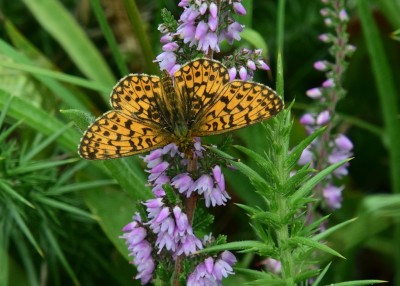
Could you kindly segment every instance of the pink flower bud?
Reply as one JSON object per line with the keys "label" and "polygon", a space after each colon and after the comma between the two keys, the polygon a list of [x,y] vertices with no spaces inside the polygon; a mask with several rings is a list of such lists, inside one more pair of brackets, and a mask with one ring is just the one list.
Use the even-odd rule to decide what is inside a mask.
{"label": "pink flower bud", "polygon": [[235,12],[240,15],[245,15],[246,13],[246,11],[243,5],[239,2],[234,2],[233,5]]}
{"label": "pink flower bud", "polygon": [[230,81],[233,81],[236,77],[237,71],[235,67],[233,67],[228,70],[228,71],[230,79]]}
{"label": "pink flower bud", "polygon": [[315,123],[315,117],[310,114],[307,113],[303,115],[300,119],[301,120],[299,120],[302,125],[311,125]]}
{"label": "pink flower bud", "polygon": [[217,5],[213,2],[212,2],[209,7],[209,10],[212,17],[216,18],[217,16],[218,9]]}
{"label": "pink flower bud", "polygon": [[318,37],[320,41],[325,43],[329,43],[331,40],[330,36],[327,34],[320,34],[322,35],[318,35],[320,36]]}
{"label": "pink flower bud", "polygon": [[329,121],[330,117],[329,111],[326,110],[326,111],[321,112],[317,117],[316,123],[319,125],[324,125]]}
{"label": "pink flower bud", "polygon": [[203,2],[201,6],[199,8],[200,14],[203,15],[204,15],[207,10],[207,3]]}
{"label": "pink flower bud", "polygon": [[314,99],[319,98],[322,96],[322,93],[320,89],[318,88],[314,88],[307,90],[306,93],[307,96]]}
{"label": "pink flower bud", "polygon": [[326,80],[322,83],[322,86],[325,88],[330,88],[335,86],[335,83],[333,79],[328,79]]}
{"label": "pink flower bud", "polygon": [[239,71],[239,75],[240,79],[244,81],[248,79],[247,78],[248,73],[245,67],[242,66]]}
{"label": "pink flower bud", "polygon": [[349,17],[348,19],[348,15],[345,9],[342,9],[339,13],[339,19],[342,21],[348,21]]}
{"label": "pink flower bud", "polygon": [[254,62],[255,61],[249,60],[247,62],[247,67],[252,70],[256,70],[256,66]]}
{"label": "pink flower bud", "polygon": [[314,68],[319,71],[325,71],[327,68],[326,62],[324,61],[318,61],[314,63]]}

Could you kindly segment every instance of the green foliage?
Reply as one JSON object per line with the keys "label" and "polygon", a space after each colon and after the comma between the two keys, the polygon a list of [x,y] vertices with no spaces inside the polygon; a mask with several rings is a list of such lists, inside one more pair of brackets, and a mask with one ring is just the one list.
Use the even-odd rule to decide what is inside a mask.
{"label": "green foliage", "polygon": [[[151,193],[145,185],[143,166],[138,158],[93,163],[79,162],[76,152],[81,133],[93,119],[108,108],[109,94],[117,78],[129,70],[154,74],[160,72],[153,62],[155,52],[160,50],[158,27],[161,1],[124,1],[123,14],[116,14],[102,1],[93,0],[90,7],[79,1],[0,1],[0,120],[2,128],[0,135],[0,228],[0,285],[10,285],[73,284],[92,285],[106,277],[108,285],[130,285],[132,273],[125,246],[118,237],[136,209],[135,202],[149,198]],[[256,74],[255,79],[274,86],[273,81],[277,76],[276,90],[290,101],[296,98],[291,117],[285,116],[270,129],[257,125],[234,133],[232,142],[245,146],[223,151],[231,153],[232,164],[240,171],[225,171],[227,188],[236,205],[229,203],[223,211],[215,210],[215,232],[229,233],[228,243],[214,246],[206,251],[232,249],[269,256],[292,258],[294,266],[304,270],[303,274],[294,274],[294,283],[319,274],[313,285],[325,285],[334,281],[356,280],[336,285],[363,285],[381,282],[377,280],[358,280],[373,277],[389,280],[399,275],[398,216],[399,140],[398,107],[399,73],[398,42],[389,37],[397,39],[400,9],[398,1],[364,1],[348,2],[351,19],[349,27],[350,39],[357,47],[344,84],[349,91],[346,99],[338,107],[340,128],[347,130],[355,145],[355,159],[351,161],[350,173],[344,192],[343,208],[308,225],[301,223],[305,210],[294,212],[316,199],[310,195],[311,189],[337,165],[318,173],[306,165],[290,178],[288,170],[295,165],[302,150],[313,138],[304,138],[304,130],[298,125],[298,117],[308,104],[304,91],[320,83],[322,77],[312,70],[312,63],[327,53],[316,38],[322,32],[319,1],[244,1],[246,9],[251,9],[244,19],[247,30],[243,35],[243,47],[263,47],[273,72]],[[254,269],[235,268],[236,275],[226,281],[226,285],[287,285],[283,277],[259,270],[260,257],[247,254],[239,257],[239,263]],[[320,257],[322,271],[310,270],[304,262],[316,249],[331,252]],[[200,215],[194,221],[206,233],[210,227],[211,217]],[[39,273],[41,265],[52,276],[44,282]],[[169,9],[176,18],[181,11],[172,0]],[[345,256],[346,260],[332,258],[332,249]],[[322,233],[316,233],[324,221],[329,227]],[[79,131],[69,121],[78,122]],[[214,144],[221,139],[209,139]],[[248,226],[249,218],[254,234]],[[264,131],[271,140],[265,140]],[[276,160],[275,153],[283,160]]]}
{"label": "green foliage", "polygon": [[[255,208],[247,205],[240,205],[249,215],[252,226],[260,241],[244,241],[225,244],[208,248],[204,251],[215,251],[225,249],[239,249],[245,252],[253,252],[261,256],[274,258],[282,263],[282,276],[276,276],[274,280],[277,285],[293,285],[298,282],[305,281],[316,275],[318,271],[311,268],[316,263],[310,259],[318,250],[341,258],[345,258],[336,251],[319,241],[323,237],[316,235],[318,229],[317,223],[307,226],[305,224],[305,213],[301,213],[313,199],[312,189],[337,168],[344,164],[346,160],[332,165],[312,176],[312,171],[309,166],[301,168],[300,175],[290,176],[293,169],[293,162],[298,160],[299,156],[312,140],[322,133],[325,129],[320,129],[298,144],[290,154],[288,150],[291,126],[290,111],[285,110],[273,120],[273,125],[265,126],[266,139],[269,143],[264,157],[243,147],[236,147],[244,152],[260,167],[260,171],[255,171],[242,163],[233,161],[230,163],[248,177],[265,203],[264,206]],[[263,283],[267,282],[262,278]]]}
{"label": "green foliage", "polygon": [[[37,260],[37,253],[41,256],[52,255],[55,263],[60,265],[68,275],[74,284],[79,284],[75,271],[66,257],[67,247],[59,242],[68,232],[68,227],[59,230],[61,225],[72,227],[77,225],[78,221],[84,221],[88,224],[94,224],[94,216],[82,208],[82,201],[76,196],[76,192],[92,187],[103,187],[109,185],[111,181],[105,181],[74,183],[74,175],[87,164],[80,163],[71,168],[67,165],[78,162],[75,158],[62,160],[55,154],[50,154],[50,159],[39,159],[48,153],[48,149],[68,126],[60,130],[47,138],[43,138],[39,135],[34,136],[32,140],[25,140],[22,144],[13,138],[11,134],[21,127],[21,120],[9,126],[5,121],[7,112],[10,106],[13,97],[10,97],[1,113],[0,120],[0,159],[0,224],[2,233],[1,246],[4,250],[16,249],[25,265],[34,268]],[[9,252],[1,251],[0,260],[5,274],[9,271],[8,260]],[[34,272],[27,271],[28,278],[35,285],[39,285],[39,281]],[[7,275],[2,274],[0,284],[6,285],[8,280]],[[27,248],[35,248],[35,253],[25,253]]]}

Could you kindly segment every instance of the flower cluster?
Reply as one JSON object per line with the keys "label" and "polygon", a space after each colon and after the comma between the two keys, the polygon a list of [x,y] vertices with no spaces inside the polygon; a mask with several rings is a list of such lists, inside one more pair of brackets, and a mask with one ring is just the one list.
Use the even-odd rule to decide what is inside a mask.
{"label": "flower cluster", "polygon": [[264,62],[262,55],[262,49],[250,50],[246,49],[242,49],[235,52],[231,55],[224,58],[224,62],[229,68],[230,81],[234,80],[239,74],[239,78],[244,81],[250,80],[254,77],[254,72],[256,69],[269,70],[269,66]]}
{"label": "flower cluster", "polygon": [[194,253],[197,249],[202,249],[202,243],[193,233],[192,228],[185,213],[183,213],[180,207],[176,206],[172,209],[164,204],[161,197],[155,199],[151,199],[144,203],[145,206],[148,213],[149,222],[148,223],[150,228],[157,237],[155,244],[158,249],[158,253],[159,255],[164,248],[172,253],[173,257],[177,257],[183,253],[187,256]]}
{"label": "flower cluster", "polygon": [[[337,102],[346,94],[341,84],[342,77],[347,65],[346,59],[353,53],[355,49],[352,45],[348,44],[348,36],[346,32],[346,28],[349,18],[344,7],[343,1],[335,0],[323,0],[322,2],[327,5],[320,12],[324,19],[326,26],[334,29],[335,34],[327,33],[320,35],[319,38],[322,42],[331,44],[332,48],[329,50],[335,61],[331,62],[325,60],[321,60],[314,63],[314,68],[319,71],[325,72],[327,78],[322,83],[320,87],[311,88],[306,92],[307,96],[315,100],[314,111],[303,115],[299,122],[306,127],[307,133],[311,133],[316,129],[325,125],[329,126],[326,133],[312,143],[303,153],[298,163],[301,165],[308,163],[313,167],[320,170],[331,164],[336,163],[351,156],[353,146],[349,138],[342,134],[333,134],[335,119],[334,115]],[[328,182],[319,186],[318,194],[324,199],[326,206],[330,209],[336,209],[341,207],[342,198],[341,194],[344,187],[335,185],[335,178],[340,179],[348,173],[347,169],[348,165],[347,163],[335,171]]]}
{"label": "flower cluster", "polygon": [[138,273],[134,279],[140,279],[142,285],[149,283],[151,281],[155,267],[155,262],[151,255],[153,250],[152,246],[148,240],[146,240],[147,234],[147,230],[142,224],[140,215],[137,212],[133,218],[133,221],[126,225],[122,231],[125,233],[120,237],[126,240],[126,243],[130,252],[130,256],[133,256],[133,264],[136,266]]}
{"label": "flower cluster", "polygon": [[162,47],[163,53],[156,57],[156,62],[159,62],[161,70],[165,69],[172,75],[180,66],[177,56],[181,56],[187,60],[187,48],[193,48],[199,52],[207,54],[220,51],[220,43],[226,39],[231,45],[234,40],[240,40],[239,33],[243,30],[243,26],[232,18],[233,13],[240,15],[246,14],[246,10],[240,2],[240,0],[232,1],[228,1],[224,0],[220,1],[200,0],[182,0],[178,5],[184,8],[184,12],[181,15],[175,31],[175,25],[161,24],[158,28],[163,35],[160,40],[163,45]]}
{"label": "flower cluster", "polygon": [[234,273],[232,267],[236,262],[236,258],[232,253],[228,251],[223,251],[217,260],[211,257],[206,258],[203,262],[198,265],[189,277],[187,281],[187,286],[194,286],[213,285],[217,286],[222,285],[222,279],[227,276]]}
{"label": "flower cluster", "polygon": [[[206,207],[222,205],[230,198],[225,189],[225,181],[219,165],[203,166],[198,159],[203,159],[207,155],[199,140],[196,137],[192,157],[197,159],[191,162],[196,162],[196,166],[192,166],[192,170],[188,172],[189,159],[173,143],[151,152],[142,159],[147,164],[148,180],[155,197],[143,203],[146,209],[146,221],[142,222],[140,215],[136,214],[132,222],[125,226],[123,236],[134,259],[133,262],[139,271],[135,279],[140,279],[142,284],[146,284],[151,280],[155,266],[154,255],[165,256],[166,252],[176,261],[181,255],[188,256],[203,248],[203,244],[209,243],[207,235],[203,242],[195,236],[190,222],[191,220],[183,210],[181,201],[194,196],[200,196],[204,198]],[[219,259],[214,262],[213,258],[208,258],[207,263],[201,263],[191,275],[191,285],[200,285],[195,281],[205,281],[205,279],[214,279],[215,283],[220,283],[223,277],[233,273],[232,266],[236,260],[231,252],[224,252]],[[172,191],[183,199],[171,200],[168,194]],[[207,265],[206,273],[200,272]],[[149,232],[151,239],[145,240]],[[208,158],[208,162],[213,161]]]}
{"label": "flower cluster", "polygon": [[[225,181],[219,165],[215,165],[210,171],[198,164],[194,173],[200,175],[194,178],[194,174],[189,174],[186,170],[188,162],[183,153],[179,152],[177,146],[172,143],[162,148],[151,152],[148,156],[144,157],[144,162],[146,162],[150,174],[148,180],[153,186],[152,191],[156,197],[161,197],[165,196],[165,191],[162,186],[168,183],[177,190],[177,192],[187,198],[194,194],[201,195],[204,197],[206,207],[225,205],[226,201],[230,198],[225,189]],[[194,156],[202,159],[204,150],[198,138],[194,146],[195,150]]]}

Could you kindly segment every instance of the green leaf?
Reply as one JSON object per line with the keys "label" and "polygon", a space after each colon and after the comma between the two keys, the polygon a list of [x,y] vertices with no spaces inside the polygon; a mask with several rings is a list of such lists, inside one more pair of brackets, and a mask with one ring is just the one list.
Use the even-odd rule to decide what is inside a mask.
{"label": "green leaf", "polygon": [[344,282],[329,284],[331,286],[351,286],[366,285],[370,285],[380,283],[386,283],[389,281],[379,280],[357,280],[353,281]]}
{"label": "green leaf", "polygon": [[252,219],[256,220],[261,223],[268,225],[268,227],[277,228],[281,226],[281,222],[280,218],[277,214],[272,212],[265,211],[264,212],[260,212],[251,217],[253,218]]}
{"label": "green leaf", "polygon": [[343,256],[331,248],[323,244],[318,242],[313,239],[309,239],[304,237],[293,237],[288,239],[290,244],[295,246],[302,245],[306,245],[310,247],[315,248],[335,256],[345,259]]}
{"label": "green leaf", "polygon": [[308,225],[305,226],[302,230],[300,234],[301,235],[306,236],[311,233],[315,233],[315,231],[320,229],[322,223],[326,221],[331,215],[332,214],[330,214],[315,220]]}
{"label": "green leaf", "polygon": [[73,109],[70,109],[66,110],[60,110],[60,113],[64,115],[65,117],[74,122],[76,126],[80,129],[82,133],[86,130],[91,123],[95,121],[95,118],[89,113],[79,110]]}
{"label": "green leaf", "polygon": [[286,181],[284,186],[283,189],[286,190],[286,195],[290,195],[295,192],[300,185],[309,178],[310,173],[315,172],[309,168],[310,164],[309,163],[305,165],[292,176]]}
{"label": "green leaf", "polygon": [[212,246],[198,251],[198,253],[221,252],[219,251],[230,250],[241,250],[241,252],[252,252],[263,253],[263,254],[272,252],[272,246],[269,246],[262,242],[249,240],[247,241],[242,241],[232,242],[224,244]]}
{"label": "green leaf", "polygon": [[332,262],[330,262],[323,270],[318,276],[313,283],[312,286],[318,286],[319,284],[322,280],[325,275],[330,267]]}
{"label": "green leaf", "polygon": [[314,187],[327,176],[335,170],[347,162],[351,160],[352,159],[345,159],[326,168],[318,173],[303,184],[299,189],[299,190],[294,193],[290,199],[290,203],[295,206],[301,198],[307,197]]}
{"label": "green leaf", "polygon": [[123,57],[119,50],[119,48],[115,38],[111,29],[108,23],[104,12],[102,8],[99,0],[91,0],[92,7],[95,14],[102,30],[104,36],[107,42],[116,63],[119,69],[121,76],[125,75],[129,73],[129,71],[123,59]]}
{"label": "green leaf", "polygon": [[[42,68],[35,66],[32,64],[24,64],[12,62],[0,61],[0,66],[20,70],[26,72],[28,72],[37,77],[46,77],[59,80],[65,82],[69,83],[86,88],[101,92],[105,94],[104,98],[107,102],[109,99],[109,93],[113,85],[107,85],[103,83],[91,80],[87,80],[79,77],[70,75],[63,73]],[[56,88],[52,88],[54,91],[61,90],[60,86],[56,86]],[[80,104],[77,108],[82,107],[82,109],[86,109]],[[72,107],[76,107],[77,104],[73,103]],[[66,102],[72,102],[72,99],[70,99]],[[51,88],[48,83],[49,82],[47,79],[47,85]],[[46,82],[43,80],[44,84]]]}
{"label": "green leaf", "polygon": [[45,205],[49,206],[53,208],[62,210],[69,213],[74,214],[81,217],[86,218],[93,220],[95,220],[95,217],[91,214],[87,212],[63,202],[49,198],[40,195],[36,195],[36,199]]}
{"label": "green leaf", "polygon": [[211,150],[215,153],[223,157],[231,160],[230,163],[250,179],[251,183],[256,187],[257,191],[264,192],[268,192],[268,194],[271,190],[271,189],[268,183],[262,176],[252,169],[243,163],[232,160],[233,158],[233,157],[222,151],[216,148],[212,147],[206,147]]}
{"label": "green leaf", "polygon": [[320,270],[318,269],[311,269],[313,270],[309,270],[303,271],[295,276],[294,278],[295,282],[299,283],[305,281],[309,282],[308,281],[308,280],[314,277],[320,273]]}
{"label": "green leaf", "polygon": [[20,230],[36,250],[39,254],[40,256],[44,257],[44,254],[38,243],[29,229],[23,218],[22,218],[20,214],[16,209],[17,208],[9,206],[9,211],[10,213]]}
{"label": "green leaf", "polygon": [[0,189],[6,193],[11,197],[24,204],[31,208],[35,208],[33,204],[32,204],[22,196],[15,190],[12,188],[6,180],[0,179]]}
{"label": "green leaf", "polygon": [[72,280],[75,285],[80,285],[80,284],[76,276],[76,275],[68,262],[63,252],[62,251],[57,239],[53,234],[50,228],[49,228],[44,227],[43,230],[48,242],[49,242],[50,246],[57,257]]}
{"label": "green leaf", "polygon": [[272,190],[270,186],[266,180],[259,174],[255,171],[243,163],[237,162],[232,161],[231,164],[248,177],[251,182],[259,192],[265,193],[269,193],[270,194]]}
{"label": "green leaf", "polygon": [[87,77],[97,82],[107,85],[113,85],[116,81],[105,61],[93,43],[89,39],[79,25],[66,9],[62,6],[61,2],[54,0],[39,1],[33,0],[23,0],[30,11],[43,28],[59,42],[60,46],[64,49],[75,64]]}
{"label": "green leaf", "polygon": [[132,217],[135,212],[135,199],[128,194],[129,193],[107,188],[92,188],[81,191],[81,193],[87,205],[93,214],[98,217],[98,221],[104,232],[108,238],[116,247],[121,254],[128,260],[133,259],[128,254],[128,250],[123,240],[119,238],[122,234],[122,228],[127,224],[132,221]]}
{"label": "green leaf", "polygon": [[354,218],[340,223],[329,228],[323,232],[314,236],[313,239],[318,241],[324,239],[333,233],[342,228],[352,223],[358,219],[356,218]]}
{"label": "green leaf", "polygon": [[259,209],[257,209],[247,205],[241,204],[236,203],[236,205],[243,209],[252,217],[257,214],[261,212],[263,212]]}
{"label": "green leaf", "polygon": [[[371,11],[369,8],[366,0],[357,0],[358,11],[361,22],[362,28],[371,62],[376,85],[378,92],[386,134],[388,139],[387,144],[389,155],[389,163],[392,189],[393,193],[400,194],[400,133],[398,96],[399,92],[396,90],[394,74],[390,67],[389,60],[383,46],[382,40]],[[400,240],[400,226],[397,225],[395,230],[396,236],[395,240]],[[395,264],[400,264],[400,251],[396,251],[395,260]],[[400,7],[397,2],[397,8],[393,14],[397,17]]]}
{"label": "green leaf", "polygon": [[[22,119],[15,123],[0,134],[0,143],[4,141],[12,132],[22,124],[24,120]],[[1,123],[0,125],[1,127]]]}
{"label": "green leaf", "polygon": [[274,166],[273,167],[272,161],[265,158],[259,154],[249,149],[242,146],[237,145],[233,146],[247,155],[256,163],[260,166],[265,173],[264,176],[269,179],[270,183],[272,180],[272,182],[277,181],[277,179]]}
{"label": "green leaf", "polygon": [[47,195],[57,196],[63,194],[71,192],[74,192],[91,188],[97,188],[116,184],[116,181],[112,180],[98,180],[94,181],[73,183],[61,186],[56,186],[52,188],[50,188],[46,194]]}
{"label": "green leaf", "polygon": [[[80,109],[87,109],[86,105],[81,102],[83,101],[78,100],[75,94],[70,91],[61,84],[49,76],[53,74],[58,75],[63,75],[60,73],[55,73],[50,70],[46,69],[42,69],[38,67],[28,58],[25,55],[21,54],[12,47],[7,43],[0,38],[0,53],[2,53],[14,61],[14,63],[12,62],[0,61],[0,65],[9,68],[16,69],[27,72],[31,73],[33,77],[34,77],[53,92],[57,96],[68,106]],[[88,83],[87,79],[85,82]]]}
{"label": "green leaf", "polygon": [[55,167],[67,164],[76,162],[78,159],[76,158],[72,158],[72,159],[53,161],[55,162],[49,161],[45,161],[41,162],[35,161],[37,162],[27,163],[25,164],[17,167],[13,169],[8,170],[8,174],[12,176],[19,175],[27,173],[41,170],[46,169],[55,168]]}
{"label": "green leaf", "polygon": [[290,153],[290,154],[286,162],[287,168],[291,170],[291,169],[295,168],[300,157],[305,148],[306,148],[310,145],[313,140],[322,134],[326,130],[326,126],[325,126],[318,129],[311,134],[294,147]]}
{"label": "green leaf", "polygon": [[30,149],[30,151],[22,156],[21,157],[21,163],[24,163],[29,161],[33,158],[52,143],[62,134],[68,129],[72,126],[72,124],[68,124],[64,126],[59,130],[48,137],[39,144]]}
{"label": "green leaf", "polygon": [[148,72],[155,75],[159,73],[158,67],[154,64],[153,60],[155,59],[154,52],[150,43],[148,35],[143,27],[145,27],[144,22],[135,1],[127,0],[123,0],[126,12],[128,16],[131,23],[131,27],[135,34],[141,47],[142,52],[144,60],[146,64],[146,68]]}

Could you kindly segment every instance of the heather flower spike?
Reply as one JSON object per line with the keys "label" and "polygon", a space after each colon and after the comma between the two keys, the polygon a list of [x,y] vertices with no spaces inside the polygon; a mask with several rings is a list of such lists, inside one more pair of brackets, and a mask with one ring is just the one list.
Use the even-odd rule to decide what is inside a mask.
{"label": "heather flower spike", "polygon": [[[321,60],[314,63],[314,68],[319,71],[323,71],[326,75],[326,79],[322,82],[320,87],[316,87],[309,89],[306,93],[308,97],[312,98],[315,102],[312,112],[308,112],[301,117],[300,123],[304,125],[308,133],[310,134],[323,125],[329,125],[328,130],[329,134],[325,134],[319,138],[314,140],[310,146],[304,150],[298,164],[303,165],[310,162],[312,166],[317,166],[322,169],[330,165],[345,159],[349,158],[352,154],[353,145],[348,137],[340,133],[335,134],[335,108],[339,100],[343,98],[345,92],[341,84],[341,78],[346,67],[346,60],[352,53],[349,49],[348,38],[346,31],[346,27],[348,20],[348,15],[344,7],[344,1],[335,1],[327,0],[322,2],[326,5],[320,12],[326,25],[331,31],[318,36],[321,41],[332,45],[330,52],[335,61]],[[337,179],[341,179],[348,174],[347,170],[349,163],[347,163],[335,170],[329,180],[324,184],[320,184],[317,193],[324,201],[323,205],[331,210],[336,209],[341,207],[342,193],[344,186],[335,186]]]}

